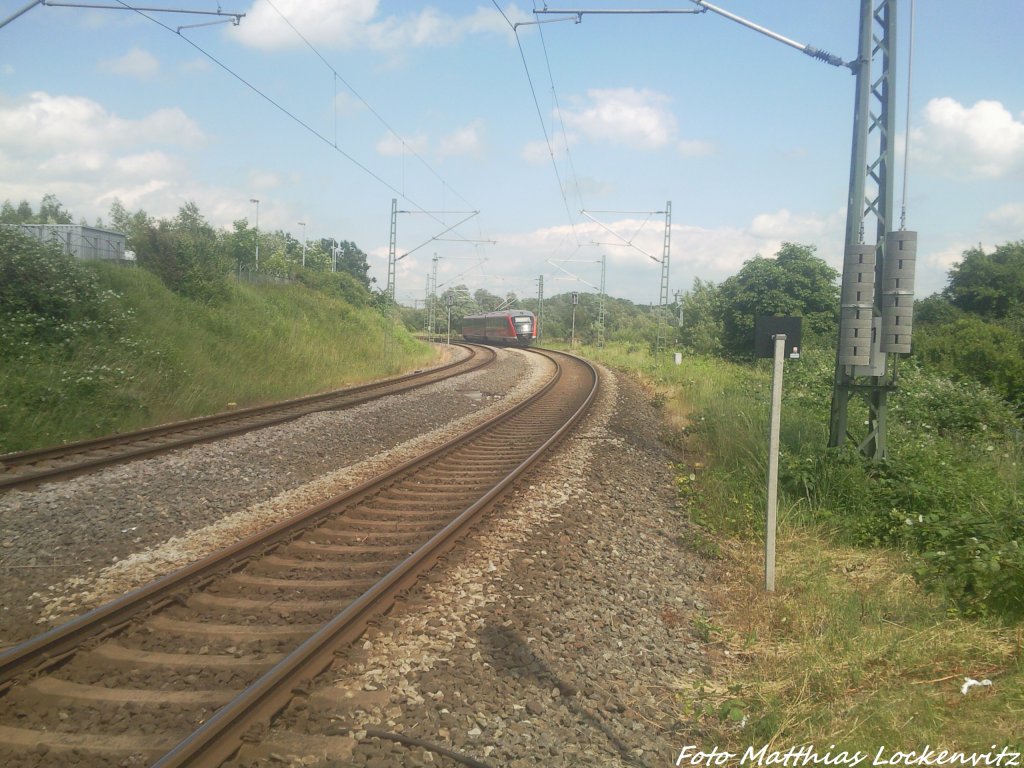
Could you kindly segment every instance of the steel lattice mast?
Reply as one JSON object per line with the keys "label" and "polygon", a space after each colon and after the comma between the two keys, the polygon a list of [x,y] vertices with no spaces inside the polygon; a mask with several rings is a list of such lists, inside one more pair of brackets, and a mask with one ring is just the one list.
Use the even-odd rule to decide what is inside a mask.
{"label": "steel lattice mast", "polygon": [[[894,386],[884,350],[871,355],[871,345],[878,343],[880,328],[874,318],[883,315],[883,293],[887,238],[893,227],[895,106],[896,0],[861,0],[858,59],[850,65],[856,76],[855,109],[845,241],[842,303],[830,422],[829,447],[839,447],[849,437],[848,406],[855,393],[865,396],[869,410],[867,435],[857,445],[866,456],[880,461],[886,454],[887,394]],[[858,286],[856,272],[859,264],[874,257],[872,301],[859,304],[848,286]],[[870,341],[864,354],[854,355],[850,340],[859,332],[858,324],[869,320]],[[864,243],[867,219],[875,218],[875,243]],[[882,66],[877,80],[872,77],[872,64],[876,59]],[[858,318],[860,314],[868,315],[862,322]]]}
{"label": "steel lattice mast", "polygon": [[663,255],[661,261],[661,276],[659,300],[656,350],[655,361],[659,360],[661,352],[667,336],[670,255],[671,237],[671,201],[667,201],[665,211],[665,228],[663,250]]}
{"label": "steel lattice mast", "polygon": [[390,225],[389,255],[388,266],[387,286],[386,290],[390,303],[395,304],[396,250],[397,218],[397,199],[393,197],[392,202]]}
{"label": "steel lattice mast", "polygon": [[542,273],[538,278],[538,300],[537,327],[536,331],[537,335],[537,343],[540,344],[542,339],[543,316],[544,298],[544,277]]}

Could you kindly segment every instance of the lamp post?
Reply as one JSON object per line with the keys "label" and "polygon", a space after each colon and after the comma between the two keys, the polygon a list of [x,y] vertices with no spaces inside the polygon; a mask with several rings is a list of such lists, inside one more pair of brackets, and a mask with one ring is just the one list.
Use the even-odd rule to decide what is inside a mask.
{"label": "lamp post", "polygon": [[305,267],[306,263],[306,222],[297,222],[303,228],[302,259],[302,266]]}
{"label": "lamp post", "polygon": [[259,203],[260,203],[259,199],[250,199],[250,202],[256,205],[255,243],[255,270],[258,271],[259,267]]}

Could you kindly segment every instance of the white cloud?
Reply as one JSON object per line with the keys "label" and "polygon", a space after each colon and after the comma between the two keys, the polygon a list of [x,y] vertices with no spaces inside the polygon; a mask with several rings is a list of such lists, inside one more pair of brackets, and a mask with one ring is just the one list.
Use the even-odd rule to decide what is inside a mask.
{"label": "white cloud", "polygon": [[150,53],[138,48],[133,48],[121,57],[102,61],[99,65],[101,70],[115,74],[144,79],[154,76],[160,69],[159,61]]}
{"label": "white cloud", "polygon": [[376,14],[379,0],[281,0],[273,5],[267,3],[254,3],[239,26],[233,29],[233,33],[243,44],[266,49],[302,46],[302,41],[274,9],[276,7],[284,17],[314,45],[329,44],[344,48],[351,47],[358,42],[365,32],[365,27]]}
{"label": "white cloud", "polygon": [[282,179],[277,173],[256,170],[249,173],[248,178],[249,185],[252,189],[261,191],[272,190],[278,188],[282,185]]}
{"label": "white cloud", "polygon": [[922,298],[944,289],[948,283],[948,272],[956,264],[962,261],[964,252],[980,244],[976,242],[970,243],[962,242],[949,243],[937,250],[920,249],[918,256],[918,263],[914,289],[916,298]]}
{"label": "white cloud", "polygon": [[[157,199],[163,199],[162,193],[170,187],[170,181],[156,179],[152,179],[144,181],[117,185],[96,199],[96,204],[108,208],[116,198],[129,210],[134,210],[152,208],[151,202]],[[173,215],[170,209],[166,211],[157,211],[149,210],[149,214],[166,215]]]}
{"label": "white cloud", "polygon": [[574,146],[577,142],[577,136],[572,133],[565,133],[558,131],[551,139],[551,147],[546,140],[536,140],[526,143],[520,151],[520,157],[530,165],[543,165],[549,163],[552,152],[557,157],[564,156],[568,147]]}
{"label": "white cloud", "polygon": [[676,147],[677,151],[681,156],[688,157],[701,157],[708,156],[714,153],[715,147],[713,143],[701,140],[681,140]]}
{"label": "white cloud", "polygon": [[673,140],[677,129],[676,120],[668,108],[669,100],[668,96],[646,89],[621,88],[617,89],[590,89],[585,100],[576,99],[574,107],[563,112],[562,116],[566,125],[595,141],[604,141],[640,149],[657,149],[665,146]]}
{"label": "white cloud", "polygon": [[439,143],[438,152],[439,156],[469,155],[476,154],[481,151],[483,143],[482,135],[484,123],[480,120],[475,120],[470,123],[457,129],[447,136],[443,137]]}
{"label": "white cloud", "polygon": [[96,172],[103,168],[109,161],[107,153],[97,150],[84,150],[74,152],[57,154],[40,161],[38,168],[44,173],[53,175],[66,174],[75,174],[83,172]]}
{"label": "white cloud", "polygon": [[170,108],[159,110],[138,120],[126,119],[108,112],[98,103],[87,98],[70,96],[52,96],[44,92],[34,92],[22,104],[0,109],[0,132],[6,145],[29,153],[55,153],[72,149],[103,147],[113,150],[146,144],[164,143],[191,145],[199,143],[204,137],[197,124],[180,109]]}
{"label": "white cloud", "polygon": [[755,237],[782,242],[806,242],[817,239],[823,235],[828,234],[835,225],[835,221],[826,220],[818,216],[804,216],[796,215],[786,209],[781,209],[775,212],[760,214],[754,217],[750,226],[750,231]]}
{"label": "white cloud", "polygon": [[117,171],[127,176],[141,178],[150,178],[170,175],[178,171],[177,162],[164,152],[152,151],[117,158],[112,164]]}
{"label": "white cloud", "polygon": [[542,140],[537,140],[526,143],[520,151],[520,157],[531,165],[540,165],[547,162],[550,156],[550,152],[548,144]]}
{"label": "white cloud", "polygon": [[181,72],[190,74],[197,73],[201,73],[209,71],[211,67],[210,62],[207,58],[197,57],[182,63],[179,68]]}
{"label": "white cloud", "polygon": [[[427,7],[416,14],[379,17],[379,0],[279,0],[275,3],[280,15],[268,4],[255,4],[233,33],[244,44],[263,49],[278,49],[305,45],[289,23],[313,45],[345,49],[363,47],[381,51],[397,52],[414,47],[451,45],[470,35],[488,33],[511,34],[508,24],[492,7],[481,6],[468,16],[460,17],[447,15],[432,7]],[[504,11],[514,20],[523,20],[530,16],[513,5]]]}
{"label": "white cloud", "polygon": [[1002,231],[1010,233],[1019,233],[1024,230],[1024,202],[1019,203],[1008,203],[997,208],[985,216],[985,220]]}
{"label": "white cloud", "polygon": [[54,193],[74,215],[89,219],[104,214],[115,196],[130,208],[145,205],[152,214],[151,204],[156,204],[171,210],[183,201],[166,195],[167,190],[178,188],[186,177],[186,164],[179,155],[168,152],[165,147],[188,148],[200,144],[205,138],[198,126],[188,115],[176,108],[158,110],[134,120],[107,111],[101,104],[86,98],[35,92],[18,102],[0,105],[0,124],[6,172],[0,186],[0,199],[37,201],[46,193]]}
{"label": "white cloud", "polygon": [[928,102],[923,113],[924,125],[911,130],[910,155],[912,164],[916,158],[927,167],[949,175],[991,179],[1019,174],[1024,167],[1024,123],[1017,119],[998,101],[982,100],[967,108],[952,98],[937,98]]}
{"label": "white cloud", "polygon": [[377,141],[376,150],[379,155],[386,156],[400,156],[407,152],[412,152],[419,154],[426,152],[428,145],[427,138],[420,136],[415,136],[405,140],[393,133],[390,132]]}

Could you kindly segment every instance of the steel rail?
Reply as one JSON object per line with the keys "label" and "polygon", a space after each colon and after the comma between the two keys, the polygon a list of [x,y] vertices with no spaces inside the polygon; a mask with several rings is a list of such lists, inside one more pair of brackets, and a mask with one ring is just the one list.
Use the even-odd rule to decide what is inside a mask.
{"label": "steel rail", "polygon": [[[292,691],[300,681],[311,679],[332,664],[335,647],[354,640],[362,634],[369,620],[387,610],[400,592],[413,584],[428,564],[435,561],[454,546],[466,529],[519,477],[565,436],[587,411],[597,394],[599,378],[596,369],[588,362],[564,353],[554,353],[584,363],[591,376],[591,388],[584,401],[563,425],[509,474],[476,502],[466,509],[371,588],[232,700],[222,707],[200,727],[153,764],[152,768],[169,768],[218,766],[238,749],[244,733],[256,722],[268,720],[292,699]],[[544,394],[555,385],[557,377],[543,389]]]}
{"label": "steel rail", "polygon": [[18,678],[32,671],[50,666],[72,655],[85,640],[109,635],[143,612],[156,610],[191,583],[197,586],[218,574],[241,567],[246,561],[264,554],[295,537],[306,528],[330,514],[339,505],[352,503],[392,482],[395,477],[463,443],[467,442],[532,405],[554,387],[557,379],[553,379],[532,396],[464,434],[401,464],[385,474],[369,480],[320,504],[179,569],[35,637],[0,652],[0,692],[11,686]]}
{"label": "steel rail", "polygon": [[[344,401],[321,410],[337,410],[361,404],[380,396],[370,393],[398,386],[401,393],[436,382],[439,375],[458,367],[467,367],[466,374],[494,361],[494,350],[488,350],[490,356],[473,364],[480,348],[459,344],[470,351],[470,357],[430,369],[340,390],[297,398],[268,405],[254,406],[233,411],[145,428],[140,430],[0,456],[0,461],[6,469],[13,469],[42,461],[58,459],[95,450],[115,449],[135,442],[224,425],[223,428],[160,444],[127,449],[113,455],[84,460],[77,463],[18,473],[0,479],[1,490],[84,473],[97,468],[130,461],[183,447],[212,441],[294,420],[317,410],[316,404],[340,399]],[[260,419],[261,414],[280,414]]]}

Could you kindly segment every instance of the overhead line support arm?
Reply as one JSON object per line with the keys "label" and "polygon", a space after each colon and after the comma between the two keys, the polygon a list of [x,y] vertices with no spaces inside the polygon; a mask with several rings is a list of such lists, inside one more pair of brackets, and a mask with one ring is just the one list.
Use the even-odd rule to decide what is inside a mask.
{"label": "overhead line support arm", "polygon": [[850,67],[851,63],[844,61],[839,57],[811,46],[790,39],[703,0],[690,0],[695,4],[749,28],[770,38],[794,48],[816,59],[838,67],[845,66]]}
{"label": "overhead line support arm", "polygon": [[790,39],[703,0],[689,0],[700,7],[695,9],[535,9],[534,14],[560,14],[575,17],[577,24],[581,22],[584,14],[619,15],[646,14],[696,14],[711,11],[760,33],[794,48],[817,60],[839,67],[843,66],[853,68],[854,62],[846,62],[839,57],[811,46]]}

